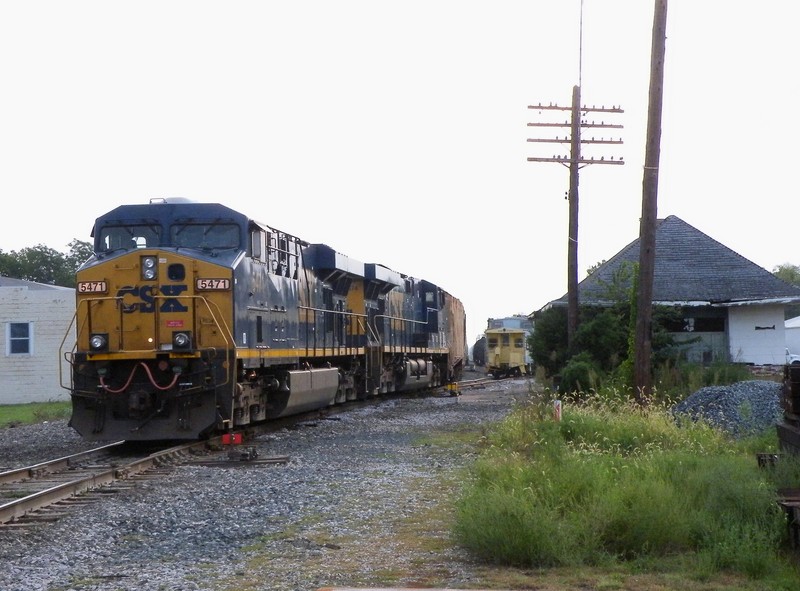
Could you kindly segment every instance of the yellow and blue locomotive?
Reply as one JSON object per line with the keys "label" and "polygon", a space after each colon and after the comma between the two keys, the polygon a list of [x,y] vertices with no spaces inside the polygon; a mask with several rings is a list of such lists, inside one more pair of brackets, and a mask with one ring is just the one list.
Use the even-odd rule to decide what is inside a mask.
{"label": "yellow and blue locomotive", "polygon": [[94,255],[77,270],[75,347],[64,355],[70,363],[71,426],[86,440],[193,440],[247,425],[380,394],[427,389],[452,383],[460,377],[466,354],[465,315],[462,302],[433,283],[401,274],[379,264],[358,262],[323,244],[311,244],[220,204],[156,198],[148,204],[122,205],[96,219],[92,232]]}

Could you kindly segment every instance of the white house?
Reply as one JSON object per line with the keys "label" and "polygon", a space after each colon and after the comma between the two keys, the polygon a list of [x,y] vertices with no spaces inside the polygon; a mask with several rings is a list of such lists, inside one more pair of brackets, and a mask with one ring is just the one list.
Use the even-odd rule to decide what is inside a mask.
{"label": "white house", "polygon": [[[800,346],[790,345],[790,335],[784,324],[785,306],[800,302],[800,288],[787,283],[675,216],[669,216],[658,221],[656,227],[652,300],[654,304],[671,307],[681,312],[667,329],[677,341],[684,341],[683,356],[689,361],[707,363],[717,361],[761,365],[783,365],[786,346],[800,354]],[[640,260],[640,244],[637,238],[607,261],[600,265],[578,285],[579,302],[583,305],[605,306],[627,300],[633,273]],[[565,293],[560,299],[550,302],[547,306],[568,306],[568,297]]]}
{"label": "white house", "polygon": [[0,404],[11,404],[69,400],[69,392],[61,386],[69,384],[69,366],[59,354],[63,342],[69,351],[76,339],[72,322],[75,311],[75,289],[49,285],[0,276],[0,320],[4,337],[0,346]]}

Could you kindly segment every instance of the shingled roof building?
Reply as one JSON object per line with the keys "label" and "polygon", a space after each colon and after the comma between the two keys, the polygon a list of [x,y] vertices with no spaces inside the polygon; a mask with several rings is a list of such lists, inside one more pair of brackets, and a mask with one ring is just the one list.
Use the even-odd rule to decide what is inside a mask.
{"label": "shingled roof building", "polygon": [[[698,341],[687,346],[686,355],[690,361],[704,362],[719,361],[748,363],[757,365],[784,364],[786,343],[784,329],[785,305],[800,301],[800,289],[782,280],[675,216],[669,216],[658,221],[656,225],[653,294],[653,304],[680,307],[683,311],[682,331],[674,336],[683,341]],[[608,305],[624,297],[631,284],[631,271],[639,262],[641,242],[637,238],[578,284],[579,305]],[[568,301],[566,294],[547,306],[566,306]]]}

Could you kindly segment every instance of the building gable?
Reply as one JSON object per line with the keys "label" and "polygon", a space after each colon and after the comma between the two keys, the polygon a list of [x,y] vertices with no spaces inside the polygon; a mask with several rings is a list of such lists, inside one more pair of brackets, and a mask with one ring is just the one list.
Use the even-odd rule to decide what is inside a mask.
{"label": "building gable", "polygon": [[[786,282],[675,216],[669,216],[658,221],[655,236],[653,302],[667,304],[728,305],[751,303],[788,303],[800,301],[800,289]],[[580,304],[603,304],[613,300],[610,294],[630,290],[632,272],[639,263],[640,241],[636,238],[577,285]],[[566,305],[568,298],[565,294],[551,305]]]}

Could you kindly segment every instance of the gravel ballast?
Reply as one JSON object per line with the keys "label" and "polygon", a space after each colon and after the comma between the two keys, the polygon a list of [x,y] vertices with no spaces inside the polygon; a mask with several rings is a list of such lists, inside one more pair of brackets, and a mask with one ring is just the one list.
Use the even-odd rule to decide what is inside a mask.
{"label": "gravel ballast", "polygon": [[[54,524],[21,530],[0,528],[0,588],[4,591],[163,591],[213,590],[312,591],[322,587],[437,587],[464,588],[480,586],[481,567],[448,541],[449,529],[441,517],[455,490],[455,476],[475,458],[472,446],[437,445],[435,438],[444,433],[452,443],[461,431],[471,433],[502,419],[531,389],[527,379],[501,380],[482,390],[465,391],[461,397],[398,399],[282,430],[257,440],[259,457],[289,456],[287,464],[233,468],[182,466],[90,505],[74,509]],[[779,415],[780,384],[756,380],[727,386],[701,389],[675,407],[676,416],[702,418],[737,435],[773,426]],[[0,430],[0,463],[5,470],[95,446],[82,442],[63,420],[48,423]],[[406,516],[431,515],[423,531],[408,530]]]}
{"label": "gravel ballast", "polygon": [[[269,591],[312,590],[325,586],[378,585],[393,572],[401,575],[392,585],[412,586],[422,574],[415,565],[426,560],[439,578],[435,584],[451,587],[470,586],[474,565],[455,549],[433,557],[417,543],[410,549],[399,541],[404,516],[431,509],[448,500],[448,477],[474,458],[472,451],[424,443],[426,434],[470,430],[502,419],[513,408],[515,397],[527,397],[528,383],[523,379],[493,383],[490,388],[463,393],[461,397],[390,399],[373,408],[357,410],[270,434],[257,441],[259,458],[288,455],[287,464],[231,468],[181,465],[165,475],[71,512],[54,524],[22,530],[0,529],[0,588],[4,591],[162,591],[253,589]],[[6,469],[88,448],[61,420],[47,424],[0,430],[0,449]],[[424,536],[447,538],[444,525],[432,523]]]}

